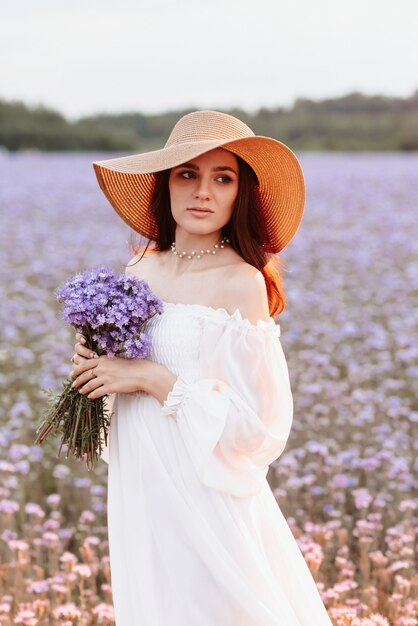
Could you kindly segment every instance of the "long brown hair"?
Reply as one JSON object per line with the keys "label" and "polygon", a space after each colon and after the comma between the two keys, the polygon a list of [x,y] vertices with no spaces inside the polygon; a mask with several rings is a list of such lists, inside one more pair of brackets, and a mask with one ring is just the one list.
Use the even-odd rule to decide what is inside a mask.
{"label": "long brown hair", "polygon": [[[237,156],[239,166],[239,186],[233,212],[229,221],[222,229],[222,236],[228,238],[231,246],[246,262],[260,270],[264,276],[268,298],[270,315],[274,317],[281,313],[286,307],[286,302],[281,271],[282,261],[277,254],[265,252],[262,242],[265,240],[264,223],[262,215],[258,181],[254,171],[244,160]],[[158,236],[154,250],[159,251],[164,251],[170,248],[175,238],[176,223],[170,209],[170,199],[168,182],[171,169],[154,173],[155,183],[150,208],[158,227]],[[141,253],[140,261],[150,244],[150,239],[144,247],[134,243],[132,239],[135,233],[131,233],[130,246],[130,252],[135,256]]]}

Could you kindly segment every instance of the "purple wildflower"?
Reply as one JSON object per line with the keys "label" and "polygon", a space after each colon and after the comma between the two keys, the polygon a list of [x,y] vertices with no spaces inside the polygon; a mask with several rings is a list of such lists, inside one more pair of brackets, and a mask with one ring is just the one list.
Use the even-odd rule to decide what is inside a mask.
{"label": "purple wildflower", "polygon": [[[157,313],[163,313],[163,303],[151,290],[147,282],[132,276],[124,274],[116,277],[111,269],[102,266],[71,277],[55,294],[59,302],[63,304],[62,315],[63,319],[86,337],[86,345],[99,355],[116,356],[131,359],[144,359],[149,356],[151,344],[149,336],[143,328],[146,322]],[[71,452],[77,457],[85,457],[89,470],[102,453],[102,432],[106,446],[110,419],[105,408],[105,397],[91,399],[80,396],[77,389],[71,387],[73,378],[64,382],[64,388],[57,400],[53,399],[49,410],[37,432],[38,436],[34,443],[41,444],[50,435],[63,434],[59,453],[63,444],[68,444],[67,457]]]}
{"label": "purple wildflower", "polygon": [[129,358],[145,358],[149,357],[150,343],[149,338],[141,329],[145,322],[154,315],[162,312],[162,301],[152,293],[146,281],[127,275],[115,276],[111,268],[101,267],[71,277],[56,293],[57,300],[63,303],[62,318],[81,333],[94,341],[99,352],[108,356],[125,356]]}

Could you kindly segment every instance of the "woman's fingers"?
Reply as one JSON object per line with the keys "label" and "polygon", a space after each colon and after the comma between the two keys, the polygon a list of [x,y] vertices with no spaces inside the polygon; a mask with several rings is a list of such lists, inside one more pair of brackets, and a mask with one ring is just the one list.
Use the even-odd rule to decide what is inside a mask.
{"label": "woman's fingers", "polygon": [[92,373],[91,370],[93,369],[93,372],[95,368],[94,368],[90,368],[79,375],[78,375],[75,381],[73,382],[72,387],[79,387],[89,382],[94,380],[97,376],[92,377]]}
{"label": "woman's fingers", "polygon": [[[95,392],[99,388],[104,389],[106,378],[97,374],[92,377],[92,370],[96,373],[96,367],[90,367],[79,375],[73,382],[72,387],[74,388],[78,388],[79,393],[84,394],[90,394],[91,392]],[[97,397],[100,397],[100,395],[104,395],[104,393],[99,394]]]}
{"label": "woman's fingers", "polygon": [[78,364],[73,363],[73,368],[71,374],[74,377],[78,377],[85,372],[89,371],[96,368],[98,364],[99,360],[98,358],[94,358],[90,359],[86,358],[82,358]]}
{"label": "woman's fingers", "polygon": [[76,354],[88,359],[91,358],[97,358],[97,354],[93,351],[89,349],[84,346],[79,342],[77,342],[74,347]]}
{"label": "woman's fingers", "polygon": [[81,358],[76,352],[71,358],[71,361],[73,365],[74,366],[78,365],[82,360],[82,356]]}
{"label": "woman's fingers", "polygon": [[[85,358],[96,358],[97,354],[93,351],[84,345],[86,341],[85,337],[80,333],[76,332],[76,342],[74,347],[75,353]],[[73,356],[73,362],[76,362]]]}
{"label": "woman's fingers", "polygon": [[93,352],[85,345],[86,341],[85,337],[80,333],[76,332],[76,338],[75,351],[82,356],[86,357],[87,358],[93,358],[93,357],[95,353]]}

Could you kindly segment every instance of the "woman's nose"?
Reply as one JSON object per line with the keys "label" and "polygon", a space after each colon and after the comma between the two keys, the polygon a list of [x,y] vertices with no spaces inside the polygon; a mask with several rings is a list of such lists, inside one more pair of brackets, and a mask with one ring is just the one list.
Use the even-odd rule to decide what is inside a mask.
{"label": "woman's nose", "polygon": [[198,180],[195,191],[195,196],[199,198],[208,198],[209,196],[209,187],[208,182],[204,180],[202,178]]}

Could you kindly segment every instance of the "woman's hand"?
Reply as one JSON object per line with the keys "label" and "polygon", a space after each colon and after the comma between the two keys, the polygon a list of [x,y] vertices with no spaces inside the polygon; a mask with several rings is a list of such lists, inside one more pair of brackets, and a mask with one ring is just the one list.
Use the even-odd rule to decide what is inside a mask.
{"label": "woman's hand", "polygon": [[86,341],[85,337],[80,333],[76,333],[76,338],[77,342],[74,347],[75,353],[71,359],[72,363],[75,365],[82,363],[85,359],[92,358],[97,358],[98,355],[83,345]]}
{"label": "woman's hand", "polygon": [[84,346],[85,340],[82,334],[76,333],[75,353],[71,360],[73,364],[72,376],[76,377],[72,387],[79,388],[79,392],[85,394],[91,399],[114,393],[128,393],[141,390],[153,396],[163,404],[177,379],[176,375],[163,365],[156,362],[144,359],[125,359],[117,357],[110,358],[105,356],[99,356]]}
{"label": "woman's hand", "polygon": [[142,389],[141,382],[145,380],[150,362],[144,359],[128,359],[117,357],[99,356],[92,351],[86,348],[83,344],[84,337],[78,332],[75,338],[79,340],[75,345],[75,354],[71,359],[74,366],[71,375],[76,378],[71,387],[79,388],[79,392],[86,395],[90,399],[95,399],[113,393],[131,393]]}

